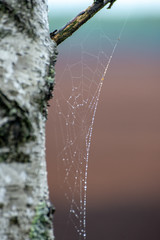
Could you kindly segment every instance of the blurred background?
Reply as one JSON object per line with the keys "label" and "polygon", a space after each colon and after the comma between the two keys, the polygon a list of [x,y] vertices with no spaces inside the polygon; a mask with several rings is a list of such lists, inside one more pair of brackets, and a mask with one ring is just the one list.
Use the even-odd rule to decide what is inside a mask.
{"label": "blurred background", "polygon": [[[96,35],[99,28],[113,43],[117,40],[125,22],[126,23],[106,75],[97,110],[94,125],[89,158],[87,200],[87,240],[160,240],[160,234],[160,114],[160,5],[160,1],[117,0],[110,11],[105,8],[77,32],[58,47],[59,54],[56,66],[56,84],[61,81],[64,70],[73,60],[78,61],[79,45],[83,47],[83,51],[93,50],[93,54],[96,55],[97,44],[96,39],[100,36]],[[55,97],[50,102],[49,113],[46,132],[47,138],[46,144],[48,175],[51,202],[56,206],[54,222],[56,240],[79,240],[78,235],[74,235],[74,230],[67,233],[65,231],[68,213],[64,196],[65,192],[60,187],[58,181],[58,163],[57,158],[60,146],[56,145],[57,138],[63,137],[63,129],[59,130],[58,125],[55,125],[56,92]],[[78,1],[53,1],[49,0],[49,12],[50,32],[60,28],[85,8],[92,4],[92,0]],[[70,91],[68,85],[69,77],[61,84],[64,93]],[[106,50],[109,54],[112,49],[109,45]],[[85,45],[81,45],[84,41],[87,34]]]}

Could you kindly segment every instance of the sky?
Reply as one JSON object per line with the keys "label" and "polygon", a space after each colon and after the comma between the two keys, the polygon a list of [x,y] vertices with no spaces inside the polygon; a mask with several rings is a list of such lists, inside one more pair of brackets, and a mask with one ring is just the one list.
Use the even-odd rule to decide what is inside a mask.
{"label": "sky", "polygon": [[[158,0],[132,0],[117,0],[117,1],[112,8],[112,16],[114,15],[116,16],[123,13],[124,14],[129,11],[129,13],[135,15],[135,14],[144,15],[154,15],[152,16],[159,15],[160,13],[160,1]],[[53,0],[48,0],[49,8],[54,8],[55,10],[55,14],[58,15],[61,11],[65,12],[65,15],[73,11],[77,11],[77,12],[81,11],[87,7],[92,4],[93,0],[78,0],[80,1],[72,0],[57,0],[59,1]],[[67,13],[66,11],[67,9]]]}

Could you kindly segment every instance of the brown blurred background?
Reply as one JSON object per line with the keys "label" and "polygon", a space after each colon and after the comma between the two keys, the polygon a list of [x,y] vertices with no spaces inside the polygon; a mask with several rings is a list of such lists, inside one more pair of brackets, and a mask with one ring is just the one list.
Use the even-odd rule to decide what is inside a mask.
{"label": "brown blurred background", "polygon": [[[91,144],[89,159],[88,179],[87,202],[87,240],[155,240],[160,240],[160,106],[160,30],[159,26],[160,22],[160,18],[151,18],[129,19],[122,35],[119,43],[108,70],[101,94],[96,114]],[[54,118],[55,98],[50,101],[49,116],[47,123],[47,141],[46,145],[47,153],[48,178],[49,182],[51,199],[56,208],[54,220],[56,240],[65,240],[78,239],[77,235],[71,229],[70,233],[65,233],[66,221],[68,214],[64,194],[61,190],[58,183],[57,160],[58,148],[56,147]],[[78,39],[83,36],[84,32],[88,29],[94,28],[94,22],[91,22],[74,37],[59,47],[59,54],[56,69],[56,83],[61,77],[61,75],[67,63],[69,63],[68,54],[68,47],[72,47]],[[107,30],[105,26],[106,22],[103,22],[105,31],[109,31],[110,36],[117,36],[123,21],[110,21],[110,28]],[[64,80],[63,87],[68,91],[68,84]],[[74,58],[76,53],[72,52]],[[93,42],[93,49],[96,47]]]}

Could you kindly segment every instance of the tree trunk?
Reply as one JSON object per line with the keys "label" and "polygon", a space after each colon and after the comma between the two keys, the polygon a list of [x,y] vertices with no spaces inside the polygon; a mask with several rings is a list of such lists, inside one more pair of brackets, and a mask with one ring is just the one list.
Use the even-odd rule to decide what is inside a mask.
{"label": "tree trunk", "polygon": [[22,240],[35,239],[39,240],[43,239],[48,240],[53,239],[52,222],[52,218],[53,210],[49,201],[45,155],[45,124],[47,112],[47,101],[51,98],[54,82],[54,67],[56,52],[56,48],[50,39],[48,25],[46,0],[35,1],[29,0],[0,0],[0,240]]}

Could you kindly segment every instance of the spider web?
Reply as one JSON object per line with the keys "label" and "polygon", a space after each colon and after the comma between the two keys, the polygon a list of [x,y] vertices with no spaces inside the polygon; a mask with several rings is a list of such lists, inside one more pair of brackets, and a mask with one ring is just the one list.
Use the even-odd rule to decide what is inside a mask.
{"label": "spider web", "polygon": [[57,157],[59,185],[63,188],[64,195],[68,206],[68,222],[74,229],[79,240],[86,240],[86,219],[87,197],[87,182],[88,172],[89,154],[94,121],[101,90],[106,78],[107,71],[123,30],[123,26],[113,31],[108,27],[106,27],[105,19],[103,20],[97,20],[92,22],[84,27],[70,39],[69,38],[59,51],[59,54],[56,73],[57,73],[54,94],[54,104],[53,109],[54,113],[55,139],[57,151],[58,152]]}

